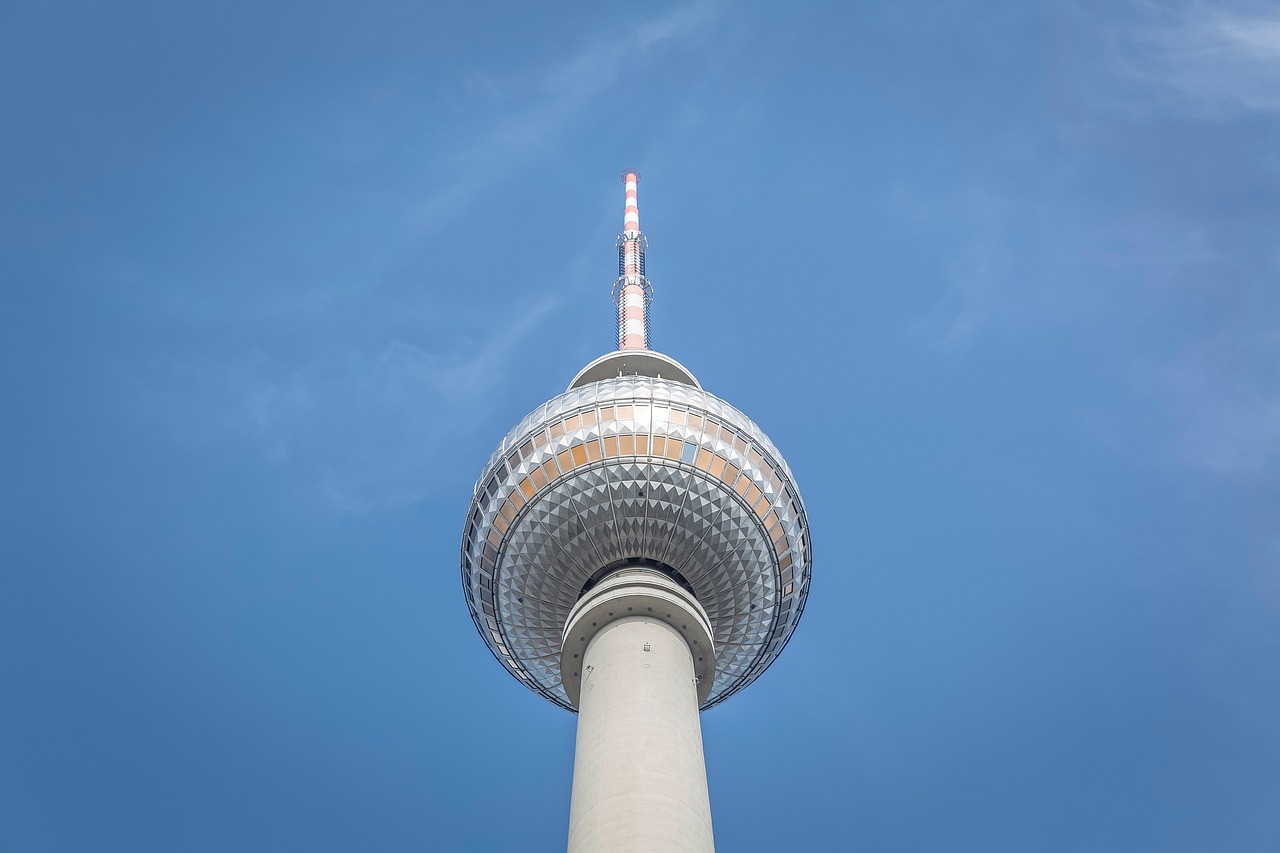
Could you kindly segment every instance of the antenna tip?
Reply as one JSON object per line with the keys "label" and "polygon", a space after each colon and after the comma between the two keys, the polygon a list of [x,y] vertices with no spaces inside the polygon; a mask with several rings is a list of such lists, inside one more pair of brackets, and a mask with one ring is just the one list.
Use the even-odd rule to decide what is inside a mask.
{"label": "antenna tip", "polygon": [[621,178],[624,183],[632,181],[639,183],[640,175],[639,170],[634,169],[625,169],[622,173]]}

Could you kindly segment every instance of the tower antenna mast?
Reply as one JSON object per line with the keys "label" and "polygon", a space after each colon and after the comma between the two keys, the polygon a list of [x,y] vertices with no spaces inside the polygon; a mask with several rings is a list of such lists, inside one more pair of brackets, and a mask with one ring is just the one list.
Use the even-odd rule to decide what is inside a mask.
{"label": "tower antenna mast", "polygon": [[619,275],[613,286],[613,300],[618,310],[618,350],[650,349],[649,309],[652,298],[652,288],[645,271],[645,256],[647,241],[639,226],[637,195],[639,172],[633,169],[623,171],[622,177],[625,187],[624,229],[617,239],[619,259]]}

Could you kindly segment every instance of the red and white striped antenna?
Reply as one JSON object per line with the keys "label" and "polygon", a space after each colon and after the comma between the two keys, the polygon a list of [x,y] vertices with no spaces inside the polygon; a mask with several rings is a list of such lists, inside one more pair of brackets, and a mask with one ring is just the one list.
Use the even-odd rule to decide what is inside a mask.
{"label": "red and white striped antenna", "polygon": [[618,314],[618,350],[650,349],[649,309],[652,297],[652,288],[645,274],[645,254],[648,241],[640,230],[637,201],[638,170],[628,169],[621,174],[625,185],[624,229],[617,239],[619,258],[619,275],[613,287],[613,296]]}

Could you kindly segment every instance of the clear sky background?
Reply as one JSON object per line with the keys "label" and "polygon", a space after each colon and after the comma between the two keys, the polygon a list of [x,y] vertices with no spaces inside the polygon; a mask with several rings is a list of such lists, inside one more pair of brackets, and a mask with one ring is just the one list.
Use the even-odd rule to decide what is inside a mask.
{"label": "clear sky background", "polygon": [[1275,853],[1280,842],[1280,20],[1275,3],[1143,2],[587,3],[51,2],[0,3],[0,851],[558,851],[565,845],[575,718],[526,691],[492,659],[466,615],[457,556],[472,480],[505,430],[613,344],[611,292],[626,166],[641,169],[641,222],[650,239],[654,342],[760,424],[787,456],[810,510],[816,563],[809,608],[785,654],[753,687],[703,716],[712,806],[721,851]]}

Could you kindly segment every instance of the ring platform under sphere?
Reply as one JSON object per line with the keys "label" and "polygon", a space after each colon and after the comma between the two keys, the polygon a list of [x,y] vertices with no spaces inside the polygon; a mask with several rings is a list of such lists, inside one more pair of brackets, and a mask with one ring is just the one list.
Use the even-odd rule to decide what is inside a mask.
{"label": "ring platform under sphere", "polygon": [[591,380],[588,367],[570,389],[531,412],[510,431],[488,461],[476,485],[462,544],[462,579],[471,616],[495,656],[521,681],[559,706],[574,709],[561,684],[559,666],[564,624],[589,581],[607,568],[636,562],[668,568],[686,581],[708,615],[714,634],[716,661],[713,686],[702,707],[711,707],[754,681],[778,655],[795,628],[807,597],[811,560],[807,521],[800,495],[780,454],[759,428],[737,409],[691,383],[641,374]]}

